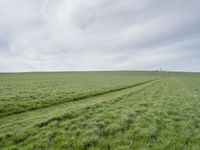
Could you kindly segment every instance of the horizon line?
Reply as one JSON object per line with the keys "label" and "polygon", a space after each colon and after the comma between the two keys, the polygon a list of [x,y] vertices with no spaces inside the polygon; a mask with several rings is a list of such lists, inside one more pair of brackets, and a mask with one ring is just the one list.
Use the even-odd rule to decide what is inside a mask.
{"label": "horizon line", "polygon": [[175,72],[180,73],[200,73],[200,71],[194,71],[178,70],[167,70],[163,69],[159,70],[161,69],[149,70],[133,70],[129,69],[131,70],[48,70],[40,71],[42,70],[30,71],[3,71],[1,72],[0,70],[0,74],[8,73],[12,74],[13,73],[63,73],[67,72],[65,73],[70,72],[127,72],[125,71],[129,72],[127,71],[134,72],[157,72],[155,71],[160,72],[173,72],[177,73]]}

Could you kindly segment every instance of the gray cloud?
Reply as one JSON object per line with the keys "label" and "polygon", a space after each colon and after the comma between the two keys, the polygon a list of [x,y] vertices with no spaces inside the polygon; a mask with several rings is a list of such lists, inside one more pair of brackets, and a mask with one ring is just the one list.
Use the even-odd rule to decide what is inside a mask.
{"label": "gray cloud", "polygon": [[200,6],[200,2],[195,0],[190,1],[186,0],[161,1],[155,0],[95,0],[91,1],[87,0],[83,1],[79,0],[61,0],[57,1],[51,0],[0,0],[0,71],[29,71],[52,70],[135,70],[133,69],[148,70],[161,68],[171,70],[200,71],[200,50],[199,52],[200,44],[200,15],[199,10]]}

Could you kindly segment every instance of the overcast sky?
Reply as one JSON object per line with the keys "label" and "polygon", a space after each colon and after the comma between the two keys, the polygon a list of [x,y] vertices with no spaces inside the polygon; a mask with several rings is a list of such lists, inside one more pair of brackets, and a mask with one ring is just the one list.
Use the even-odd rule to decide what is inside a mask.
{"label": "overcast sky", "polygon": [[0,72],[15,71],[30,71],[87,70],[153,70],[161,68],[167,70],[200,71],[200,0],[0,0]]}

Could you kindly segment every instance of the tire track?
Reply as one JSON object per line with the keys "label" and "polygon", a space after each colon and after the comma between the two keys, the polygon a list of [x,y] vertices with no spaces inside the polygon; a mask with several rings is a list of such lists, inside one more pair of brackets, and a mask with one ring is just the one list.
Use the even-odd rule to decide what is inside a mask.
{"label": "tire track", "polygon": [[0,119],[0,133],[11,133],[16,131],[14,130],[24,130],[32,127],[43,122],[45,122],[52,119],[53,118],[64,115],[65,113],[79,109],[97,104],[107,101],[129,94],[133,92],[136,92],[145,88],[147,88],[160,81],[163,78],[159,78],[136,84],[128,87],[126,87],[102,94],[94,96],[89,97],[89,98],[80,99],[76,101],[73,101],[65,103],[58,105],[52,106],[45,108],[30,111],[22,113],[12,115],[1,118]]}
{"label": "tire track", "polygon": [[11,112],[7,114],[5,114],[1,116],[1,115],[0,113],[0,118],[3,118],[9,116],[18,114],[23,113],[30,111],[38,110],[41,109],[50,107],[58,105],[62,105],[62,104],[71,102],[76,101],[84,100],[85,99],[94,97],[99,96],[106,94],[113,93],[111,92],[116,92],[127,89],[138,86],[154,81],[159,80],[161,78],[163,77],[161,77],[159,78],[154,79],[139,83],[135,83],[137,84],[127,86],[114,89],[113,89],[106,91],[98,93],[93,94],[80,97],[73,98],[67,101],[65,101],[57,103],[56,102],[54,103],[47,104],[39,107],[35,107],[24,110],[13,112]]}

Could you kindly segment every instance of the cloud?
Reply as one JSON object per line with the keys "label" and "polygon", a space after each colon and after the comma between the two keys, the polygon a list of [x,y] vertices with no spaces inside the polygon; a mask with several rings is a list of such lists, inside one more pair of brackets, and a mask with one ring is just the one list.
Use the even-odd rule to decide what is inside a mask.
{"label": "cloud", "polygon": [[117,0],[95,0],[91,1],[87,0],[83,1],[79,0],[61,0],[57,1],[49,0],[0,0],[0,71],[23,71],[68,70],[131,70],[137,69],[148,70],[161,68],[171,70],[200,71],[200,60],[198,59],[200,54],[199,48],[200,34],[200,15],[198,11],[200,6],[200,2],[194,0],[190,1],[184,0],[167,1],[145,0],[127,0],[123,1]]}

